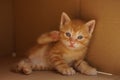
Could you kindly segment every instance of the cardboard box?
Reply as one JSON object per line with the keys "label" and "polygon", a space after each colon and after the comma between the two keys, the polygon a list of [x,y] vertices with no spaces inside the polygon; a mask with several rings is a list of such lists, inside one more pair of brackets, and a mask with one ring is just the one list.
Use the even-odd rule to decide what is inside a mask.
{"label": "cardboard box", "polygon": [[119,9],[120,5],[120,1],[118,0],[1,0],[0,3],[0,10],[1,8],[0,16],[1,14],[0,23],[0,51],[0,55],[11,54],[15,51],[17,55],[22,54],[29,48],[35,44],[37,38],[41,33],[57,29],[59,28],[60,16],[63,11],[67,13],[72,18],[77,18],[81,19],[81,18],[86,20],[95,19],[97,20],[97,22],[93,37],[91,41],[89,50],[88,51],[87,59],[90,64],[95,67],[102,71],[118,74],[120,74],[120,36],[119,38],[120,30],[120,11]]}

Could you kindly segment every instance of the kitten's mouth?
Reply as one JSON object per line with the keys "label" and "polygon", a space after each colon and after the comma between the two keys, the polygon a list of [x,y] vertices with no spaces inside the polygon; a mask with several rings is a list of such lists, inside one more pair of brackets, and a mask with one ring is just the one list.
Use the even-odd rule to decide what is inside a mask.
{"label": "kitten's mouth", "polygon": [[72,44],[70,44],[69,47],[74,48],[74,45]]}

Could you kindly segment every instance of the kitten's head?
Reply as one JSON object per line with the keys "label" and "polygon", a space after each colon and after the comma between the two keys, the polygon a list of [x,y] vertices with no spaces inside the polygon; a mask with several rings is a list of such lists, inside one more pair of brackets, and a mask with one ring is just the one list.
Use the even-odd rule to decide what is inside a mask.
{"label": "kitten's head", "polygon": [[60,40],[67,48],[72,49],[78,49],[82,47],[87,46],[90,39],[92,35],[95,25],[95,20],[92,20],[85,23],[83,21],[79,20],[71,20],[67,14],[63,12],[61,16],[60,29]]}

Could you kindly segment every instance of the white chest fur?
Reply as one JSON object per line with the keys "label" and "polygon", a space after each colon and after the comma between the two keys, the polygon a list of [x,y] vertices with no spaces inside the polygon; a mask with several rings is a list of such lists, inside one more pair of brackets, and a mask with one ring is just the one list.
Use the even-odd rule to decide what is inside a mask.
{"label": "white chest fur", "polygon": [[64,60],[68,63],[70,63],[70,64],[76,60],[77,60],[84,54],[82,52],[78,52],[70,51],[64,54],[63,55]]}

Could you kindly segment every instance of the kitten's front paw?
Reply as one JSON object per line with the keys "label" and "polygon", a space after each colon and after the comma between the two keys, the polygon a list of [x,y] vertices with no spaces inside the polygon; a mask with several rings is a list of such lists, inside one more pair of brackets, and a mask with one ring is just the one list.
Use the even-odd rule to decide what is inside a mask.
{"label": "kitten's front paw", "polygon": [[94,68],[92,68],[87,70],[83,73],[89,75],[94,75],[92,76],[97,75],[97,70]]}
{"label": "kitten's front paw", "polygon": [[73,75],[77,72],[71,67],[67,68],[62,68],[57,70],[64,75],[69,75],[67,76]]}
{"label": "kitten's front paw", "polygon": [[59,40],[59,31],[52,31],[50,34],[50,35],[54,42],[55,41]]}

